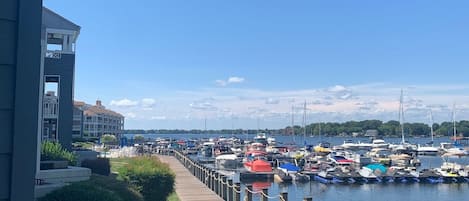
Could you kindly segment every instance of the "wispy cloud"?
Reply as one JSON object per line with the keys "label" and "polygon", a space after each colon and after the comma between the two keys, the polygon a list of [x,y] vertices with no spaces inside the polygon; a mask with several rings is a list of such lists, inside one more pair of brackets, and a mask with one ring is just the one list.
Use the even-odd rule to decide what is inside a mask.
{"label": "wispy cloud", "polygon": [[[462,119],[469,116],[469,99],[469,87],[450,85],[447,89],[455,89],[454,93],[432,93],[429,86],[425,85],[408,87],[382,83],[357,85],[334,85],[327,87],[293,90],[268,90],[249,88],[220,87],[206,88],[188,91],[176,91],[172,94],[154,98],[146,98],[135,101],[127,99],[116,100],[111,104],[113,108],[129,117],[133,121],[140,121],[165,120],[165,122],[186,122],[180,124],[182,128],[192,128],[194,124],[186,121],[198,122],[197,125],[202,124],[204,118],[218,123],[212,126],[219,128],[229,128],[235,116],[237,125],[244,128],[257,128],[256,119],[264,120],[265,127],[276,128],[283,127],[290,124],[292,105],[295,109],[296,118],[301,119],[304,101],[307,102],[307,122],[322,121],[341,121],[371,119],[389,120],[398,118],[400,89],[404,87],[404,101],[406,113],[406,121],[413,122],[429,122],[428,114],[429,108],[433,109],[435,122],[447,121],[451,118],[450,114],[453,102],[457,104],[457,118]],[[438,91],[444,92],[445,85],[438,86]],[[153,110],[144,110],[149,107]],[[149,128],[153,125],[148,122]]]}
{"label": "wispy cloud", "polygon": [[232,76],[234,77],[230,77],[226,80],[215,80],[215,83],[219,86],[220,86],[224,87],[230,84],[239,83],[243,83],[245,80],[245,78],[241,77]]}
{"label": "wispy cloud", "polygon": [[138,101],[134,101],[124,98],[125,99],[117,100],[112,100],[110,103],[111,106],[123,107],[127,107],[136,106],[138,105]]}

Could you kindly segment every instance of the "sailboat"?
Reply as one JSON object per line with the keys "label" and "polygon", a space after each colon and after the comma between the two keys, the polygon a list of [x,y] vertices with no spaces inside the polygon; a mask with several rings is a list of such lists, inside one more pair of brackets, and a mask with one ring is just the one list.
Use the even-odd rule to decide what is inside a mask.
{"label": "sailboat", "polygon": [[401,89],[400,101],[399,112],[399,118],[401,133],[401,143],[397,145],[392,145],[389,147],[395,151],[395,152],[402,153],[411,154],[411,153],[416,151],[417,147],[405,141],[404,128],[404,111],[403,94],[403,90]]}
{"label": "sailboat", "polygon": [[430,117],[431,123],[430,127],[431,131],[431,141],[425,145],[418,145],[417,152],[420,155],[433,155],[431,156],[437,155],[439,151],[438,148],[433,146],[434,139],[433,122],[434,124],[433,118],[432,111],[430,108]]}
{"label": "sailboat", "polygon": [[445,152],[444,156],[463,156],[468,155],[467,151],[465,150],[461,147],[457,146],[456,140],[457,134],[456,124],[455,115],[455,104],[453,104],[453,111],[452,115],[453,123],[453,143],[440,143],[440,148]]}

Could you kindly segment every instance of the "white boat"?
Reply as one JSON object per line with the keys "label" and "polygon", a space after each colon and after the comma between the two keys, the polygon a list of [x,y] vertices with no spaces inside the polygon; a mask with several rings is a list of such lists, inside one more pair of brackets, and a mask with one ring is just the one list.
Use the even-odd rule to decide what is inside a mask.
{"label": "white boat", "polygon": [[420,155],[433,155],[433,156],[438,154],[439,153],[439,149],[438,148],[433,146],[434,137],[433,136],[433,117],[431,109],[430,111],[430,115],[431,123],[430,127],[431,131],[431,143],[426,145],[421,145],[419,144],[417,149],[417,153]]}
{"label": "white boat", "polygon": [[275,145],[276,143],[276,139],[273,137],[268,137],[267,139],[267,143],[270,145]]}
{"label": "white boat", "polygon": [[215,158],[215,161],[218,166],[229,169],[233,169],[237,168],[240,164],[240,161],[236,154],[221,154]]}
{"label": "white boat", "polygon": [[434,156],[438,154],[439,153],[439,149],[436,147],[435,147],[428,145],[418,145],[417,152],[420,155],[429,155]]}

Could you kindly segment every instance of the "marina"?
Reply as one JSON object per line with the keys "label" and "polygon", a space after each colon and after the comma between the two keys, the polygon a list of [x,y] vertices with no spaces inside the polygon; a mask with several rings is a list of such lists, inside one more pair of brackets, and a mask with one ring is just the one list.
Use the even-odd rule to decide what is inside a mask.
{"label": "marina", "polygon": [[[290,200],[298,200],[315,195],[319,197],[337,189],[366,189],[371,188],[383,191],[394,191],[404,186],[421,189],[439,189],[451,186],[457,189],[467,188],[469,181],[467,173],[469,163],[468,156],[452,155],[439,148],[437,155],[418,155],[417,151],[398,149],[399,138],[384,138],[382,142],[389,145],[389,149],[381,148],[366,148],[352,150],[342,147],[346,138],[320,138],[310,137],[306,139],[308,146],[293,145],[289,142],[290,136],[268,136],[275,139],[275,145],[267,143],[262,146],[257,143],[255,139],[257,135],[245,139],[235,138],[229,135],[175,135],[150,135],[146,144],[138,145],[143,147],[144,153],[170,149],[190,158],[204,167],[223,175],[235,182],[239,182],[242,189],[251,186],[257,190],[268,189],[271,194],[289,193]],[[264,169],[257,172],[246,168],[249,156],[257,160],[269,163],[271,171]],[[330,142],[330,153],[321,152],[315,153],[314,146],[324,141]],[[228,168],[218,164],[216,158],[223,155],[236,156],[228,159],[231,164]],[[213,143],[212,158],[202,154],[203,144],[207,142]],[[189,141],[199,148],[198,153],[185,151],[184,141]],[[409,147],[416,147],[427,139],[415,138],[410,140]],[[376,157],[369,155],[372,149],[381,149],[387,152],[378,152]],[[446,143],[450,138],[435,138],[435,143]],[[222,154],[216,147],[221,147],[228,153]],[[351,140],[366,142],[366,137]],[[225,147],[233,147],[236,149],[227,151]],[[468,195],[465,191],[458,192],[462,195]],[[259,195],[253,195],[255,199]],[[237,161],[238,165],[233,166]],[[244,191],[241,196],[245,195]]]}

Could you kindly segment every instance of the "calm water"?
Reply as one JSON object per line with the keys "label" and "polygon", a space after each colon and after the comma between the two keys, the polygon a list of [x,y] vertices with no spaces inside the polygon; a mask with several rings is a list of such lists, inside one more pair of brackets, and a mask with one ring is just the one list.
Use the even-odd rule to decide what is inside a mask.
{"label": "calm water", "polygon": [[[327,185],[312,181],[307,183],[295,183],[286,185],[269,182],[256,182],[252,183],[254,190],[260,190],[267,187],[269,188],[269,195],[277,195],[281,192],[289,192],[289,200],[301,200],[306,196],[312,196],[314,201],[359,201],[368,200],[391,201],[420,201],[435,200],[442,201],[469,200],[469,183],[455,184],[430,184],[416,183],[404,184],[400,183],[380,184],[355,184],[351,185],[329,184]],[[212,134],[208,135],[188,134],[175,134],[167,135],[153,134],[143,135],[147,138],[168,137],[178,139],[201,138],[209,138],[222,136],[229,137],[232,135],[220,135]],[[316,144],[322,141],[327,141],[335,145],[342,144],[345,139],[351,139],[364,142],[368,141],[368,138],[344,138],[338,137],[330,138],[306,137],[306,144]],[[423,164],[421,168],[432,167],[437,167],[441,165],[442,161],[441,157],[424,156],[419,158]],[[293,142],[293,138],[289,136],[274,136],[278,142],[290,143]],[[423,144],[430,140],[426,138],[409,138],[408,141],[412,143]],[[453,161],[462,164],[469,165],[469,157],[467,157],[453,159]],[[448,142],[450,138],[435,138],[435,145],[438,146],[440,142]],[[396,143],[400,142],[401,138],[385,138],[386,142]],[[299,145],[304,144],[303,137],[296,137],[295,141]],[[236,137],[253,139],[254,135],[240,135]],[[260,200],[259,196],[254,195],[254,200]],[[128,137],[134,136],[129,134]]]}

